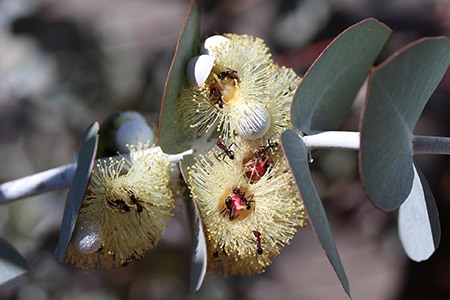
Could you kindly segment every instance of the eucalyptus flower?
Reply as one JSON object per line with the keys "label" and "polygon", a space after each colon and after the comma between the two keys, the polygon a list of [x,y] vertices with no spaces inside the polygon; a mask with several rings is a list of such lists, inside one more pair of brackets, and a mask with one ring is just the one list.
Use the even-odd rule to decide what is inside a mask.
{"label": "eucalyptus flower", "polygon": [[140,145],[137,149],[131,147],[129,159],[112,157],[100,160],[94,169],[78,217],[75,231],[66,253],[65,260],[85,269],[98,267],[109,268],[124,265],[135,259],[141,258],[147,250],[152,249],[162,237],[162,233],[173,213],[174,201],[169,186],[169,163],[166,157],[159,148],[147,149],[149,147]]}
{"label": "eucalyptus flower", "polygon": [[229,141],[236,133],[244,138],[252,140],[260,138],[267,139],[290,125],[289,115],[291,102],[296,88],[300,81],[299,77],[290,69],[278,66],[272,59],[268,48],[262,39],[252,37],[247,35],[226,34],[222,36],[215,36],[206,40],[204,44],[204,54],[194,58],[188,65],[188,76],[192,84],[181,91],[177,106],[181,116],[181,122],[187,130],[192,129],[199,135],[210,133],[215,130],[219,132],[222,139]]}
{"label": "eucalyptus flower", "polygon": [[270,263],[272,258],[277,255],[282,247],[290,243],[299,226],[305,226],[307,217],[301,198],[293,183],[293,180],[283,156],[276,152],[270,154],[270,164],[257,180],[251,180],[247,174],[248,170],[245,166],[248,155],[255,155],[249,147],[249,143],[239,143],[239,147],[234,150],[234,160],[227,157],[220,157],[220,153],[213,150],[204,155],[200,155],[196,158],[196,162],[189,170],[188,182],[191,194],[198,207],[204,228],[207,244],[208,263],[207,270],[211,273],[221,270],[225,276],[230,275],[246,275],[263,272]]}

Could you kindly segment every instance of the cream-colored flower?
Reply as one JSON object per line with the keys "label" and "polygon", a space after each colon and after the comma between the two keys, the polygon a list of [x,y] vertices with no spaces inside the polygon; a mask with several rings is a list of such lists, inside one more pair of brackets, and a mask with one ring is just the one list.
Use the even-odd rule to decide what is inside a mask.
{"label": "cream-colored flower", "polygon": [[[296,87],[301,80],[292,70],[276,65],[273,61],[263,40],[246,35],[224,34],[229,42],[208,46],[208,55],[215,57],[214,66],[208,79],[200,86],[191,86],[181,91],[178,103],[178,109],[181,115],[181,123],[188,129],[194,129],[199,136],[214,129],[220,132],[220,136],[226,141],[230,141],[238,126],[248,126],[245,124],[253,124],[264,123],[260,127],[241,130],[237,133],[244,132],[243,137],[248,139],[267,138],[281,132],[282,128],[289,126],[289,118],[290,104]],[[245,136],[245,132],[253,132],[252,134]]]}
{"label": "cream-colored flower", "polygon": [[224,275],[247,275],[261,272],[271,263],[271,259],[278,254],[281,248],[292,240],[298,226],[304,226],[306,222],[306,215],[301,198],[293,183],[293,180],[283,156],[273,151],[270,155],[270,161],[258,180],[251,180],[248,175],[248,169],[244,167],[249,156],[253,155],[257,149],[250,149],[250,143],[239,143],[239,147],[234,150],[235,157],[231,160],[227,157],[219,157],[220,153],[214,150],[198,157],[195,164],[190,168],[188,181],[192,196],[198,207],[205,231],[207,243],[208,261],[208,272],[222,271]]}
{"label": "cream-colored flower", "polygon": [[108,268],[121,266],[141,257],[161,239],[163,230],[166,226],[169,218],[173,213],[174,201],[169,186],[169,163],[166,157],[159,148],[149,149],[145,146],[138,149],[131,148],[130,159],[120,158],[111,158],[101,160],[93,171],[89,185],[79,213],[75,230],[81,232],[95,228],[98,232],[83,234],[93,240],[86,245],[101,243],[100,247],[94,248],[94,253],[88,249],[82,249],[78,241],[73,238],[66,253],[65,260],[85,269],[100,267]]}
{"label": "cream-colored flower", "polygon": [[290,107],[297,88],[300,83],[301,79],[292,69],[281,66],[277,66],[275,78],[273,78],[273,84],[268,87],[272,90],[271,94],[274,95],[268,101],[266,108],[274,121],[266,134],[262,139],[265,141],[280,135],[283,130],[287,128],[291,128],[290,115]]}

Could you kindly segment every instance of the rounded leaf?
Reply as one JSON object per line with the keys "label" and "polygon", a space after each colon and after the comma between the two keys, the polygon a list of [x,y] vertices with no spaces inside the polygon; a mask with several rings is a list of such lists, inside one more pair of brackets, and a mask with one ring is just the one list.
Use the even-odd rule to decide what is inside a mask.
{"label": "rounded leaf", "polygon": [[410,193],[414,176],[412,160],[413,151],[412,146],[414,128],[425,105],[445,73],[450,62],[450,41],[446,38],[425,38],[408,45],[394,54],[383,63],[372,70],[369,82],[369,91],[363,111],[361,127],[361,146],[359,155],[360,175],[367,194],[376,207],[386,211],[391,211],[396,209],[403,203]]}
{"label": "rounded leaf", "polygon": [[352,104],[370,69],[390,34],[391,30],[385,25],[374,19],[366,19],[348,28],[332,41],[316,60],[306,73],[297,90],[291,108],[291,119],[294,127],[308,134],[316,132],[336,129],[344,120],[350,110]]}

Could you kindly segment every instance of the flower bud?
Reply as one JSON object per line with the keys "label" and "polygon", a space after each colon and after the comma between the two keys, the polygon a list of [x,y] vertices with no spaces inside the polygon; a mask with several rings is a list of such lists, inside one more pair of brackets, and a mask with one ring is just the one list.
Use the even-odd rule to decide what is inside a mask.
{"label": "flower bud", "polygon": [[100,230],[100,226],[96,224],[88,224],[90,225],[80,227],[76,227],[72,239],[72,243],[75,249],[81,253],[86,254],[91,254],[97,251],[101,246],[102,242],[98,234]]}
{"label": "flower bud", "polygon": [[117,115],[117,120],[120,122],[130,121],[132,120],[136,121],[140,121],[144,123],[147,123],[147,121],[145,117],[140,113],[136,111],[131,110],[127,110],[129,111],[120,112],[118,116]]}
{"label": "flower bud", "polygon": [[238,134],[245,139],[256,139],[260,138],[265,135],[268,131],[270,126],[271,121],[269,112],[262,105],[258,103],[254,103],[251,108],[247,107],[242,108],[236,130]]}
{"label": "flower bud", "polygon": [[128,121],[122,124],[117,131],[115,137],[115,141],[117,149],[122,153],[128,153],[129,149],[126,145],[132,145],[136,146],[140,144],[138,143],[146,144],[144,143],[153,144],[154,138],[154,134],[152,129],[145,123],[141,121],[137,120],[131,120],[133,121]]}

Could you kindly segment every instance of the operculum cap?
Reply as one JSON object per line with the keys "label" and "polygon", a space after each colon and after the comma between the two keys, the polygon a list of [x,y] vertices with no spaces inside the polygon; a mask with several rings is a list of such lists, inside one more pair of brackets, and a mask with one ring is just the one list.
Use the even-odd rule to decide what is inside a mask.
{"label": "operculum cap", "polygon": [[252,139],[252,140],[260,138],[265,135],[268,131],[270,126],[271,119],[268,110],[258,103],[253,103],[250,107],[245,105],[240,109],[237,127],[236,126],[236,130],[239,135],[245,139]]}
{"label": "operculum cap", "polygon": [[188,80],[194,87],[199,87],[205,83],[212,70],[214,66],[215,58],[212,56],[205,54],[193,57],[188,63],[186,70]]}

